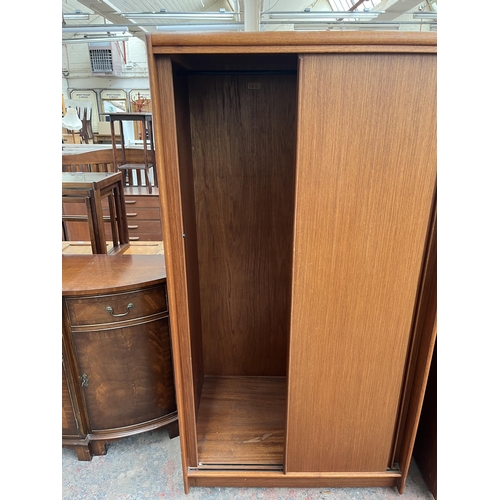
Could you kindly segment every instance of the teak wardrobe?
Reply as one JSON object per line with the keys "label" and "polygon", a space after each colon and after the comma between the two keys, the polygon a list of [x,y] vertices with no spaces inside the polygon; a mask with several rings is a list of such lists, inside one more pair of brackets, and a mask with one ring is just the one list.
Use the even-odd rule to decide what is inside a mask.
{"label": "teak wardrobe", "polygon": [[436,33],[329,32],[321,33],[153,34],[147,39],[175,372],[185,491],[191,486],[264,486],[268,487],[395,486],[403,493],[436,333]]}

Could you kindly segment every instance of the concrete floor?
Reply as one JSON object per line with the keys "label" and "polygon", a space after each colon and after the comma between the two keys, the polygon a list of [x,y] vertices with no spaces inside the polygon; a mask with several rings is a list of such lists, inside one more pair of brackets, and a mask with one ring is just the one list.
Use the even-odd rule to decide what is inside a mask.
{"label": "concrete floor", "polygon": [[433,500],[433,496],[429,491],[416,465],[412,463],[404,495],[400,495],[395,488],[214,488],[192,487],[188,495],[184,494],[181,466],[180,445],[179,437],[170,440],[167,429],[158,429],[110,443],[106,456],[95,456],[91,462],[78,462],[75,452],[69,449],[62,449],[62,500],[138,500],[158,498],[192,500],[224,500],[229,499],[250,500],[393,500]]}

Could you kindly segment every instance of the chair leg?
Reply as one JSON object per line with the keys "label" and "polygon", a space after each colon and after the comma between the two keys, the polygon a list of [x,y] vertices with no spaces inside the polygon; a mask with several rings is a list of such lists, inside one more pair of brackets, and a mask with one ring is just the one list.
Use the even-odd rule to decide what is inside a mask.
{"label": "chair leg", "polygon": [[67,229],[65,221],[62,221],[62,233],[63,241],[68,241],[68,236]]}

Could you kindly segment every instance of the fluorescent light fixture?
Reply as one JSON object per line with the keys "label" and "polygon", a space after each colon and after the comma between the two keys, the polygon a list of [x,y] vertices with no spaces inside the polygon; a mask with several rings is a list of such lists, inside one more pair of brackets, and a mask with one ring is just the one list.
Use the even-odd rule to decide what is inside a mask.
{"label": "fluorescent light fixture", "polygon": [[371,11],[367,12],[363,11],[314,11],[292,12],[288,12],[273,12],[269,13],[269,19],[311,21],[334,21],[338,19],[350,18],[363,19],[373,19],[384,13],[386,11]]}
{"label": "fluorescent light fixture", "polygon": [[68,44],[89,43],[115,42],[121,41],[125,41],[130,40],[132,36],[88,36],[89,37],[77,38],[63,39],[61,44]]}
{"label": "fluorescent light fixture", "polygon": [[235,14],[231,12],[227,12],[223,9],[218,12],[208,12],[204,11],[200,12],[167,12],[163,10],[159,12],[123,13],[120,15],[128,19],[152,18],[157,19],[186,19],[209,20],[230,20],[234,19]]}
{"label": "fluorescent light fixture", "polygon": [[63,16],[64,20],[89,20],[91,14],[89,13],[82,13],[81,11],[77,11],[74,13],[63,13]]}
{"label": "fluorescent light fixture", "polygon": [[413,14],[413,18],[416,19],[437,19],[437,12],[416,12]]}
{"label": "fluorescent light fixture", "polygon": [[348,23],[350,24],[332,26],[328,31],[346,31],[350,30],[357,31],[398,31],[400,27],[396,25],[378,24],[361,25],[353,23]]}
{"label": "fluorescent light fixture", "polygon": [[353,30],[357,31],[362,30],[370,30],[393,31],[399,29],[399,24],[373,23],[342,22],[344,23],[328,24],[294,24],[294,31],[338,31]]}
{"label": "fluorescent light fixture", "polygon": [[244,23],[233,23],[231,24],[209,24],[205,25],[199,24],[166,25],[156,26],[156,30],[160,32],[169,32],[180,31],[189,32],[212,31],[244,31]]}
{"label": "fluorescent light fixture", "polygon": [[120,26],[109,24],[110,25],[94,26],[90,26],[86,27],[82,26],[62,27],[62,33],[92,33],[94,34],[99,33],[103,34],[110,33],[126,33],[129,31],[127,26]]}

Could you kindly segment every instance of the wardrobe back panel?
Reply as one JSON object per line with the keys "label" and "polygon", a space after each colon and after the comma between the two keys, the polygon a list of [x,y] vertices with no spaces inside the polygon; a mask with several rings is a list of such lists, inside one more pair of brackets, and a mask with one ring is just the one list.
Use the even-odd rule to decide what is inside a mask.
{"label": "wardrobe back panel", "polygon": [[286,471],[385,471],[389,465],[419,282],[434,194],[436,174],[436,57],[431,55],[337,54],[339,55],[304,55],[299,71],[298,154],[290,351],[289,392],[286,453]]}
{"label": "wardrobe back panel", "polygon": [[204,369],[206,375],[285,375],[289,320],[294,183],[296,91],[296,75],[189,75],[191,124],[203,340]]}

